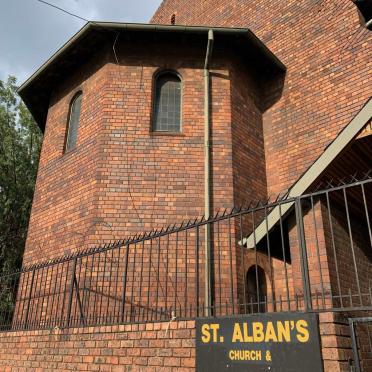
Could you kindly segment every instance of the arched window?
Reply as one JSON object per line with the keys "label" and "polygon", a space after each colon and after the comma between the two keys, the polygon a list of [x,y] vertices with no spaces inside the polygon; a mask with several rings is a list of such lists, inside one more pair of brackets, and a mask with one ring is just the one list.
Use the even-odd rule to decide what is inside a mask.
{"label": "arched window", "polygon": [[82,92],[78,92],[71,101],[69,119],[67,129],[66,143],[65,147],[65,151],[68,151],[76,147],[78,131],[80,117],[82,97]]}
{"label": "arched window", "polygon": [[246,279],[246,290],[247,294],[248,310],[255,313],[258,312],[266,312],[266,305],[267,289],[265,271],[259,266],[254,265],[249,268],[247,272]]}
{"label": "arched window", "polygon": [[181,128],[181,79],[176,73],[170,72],[165,72],[158,75],[155,80],[155,93],[154,102],[153,125],[153,131],[180,132]]}

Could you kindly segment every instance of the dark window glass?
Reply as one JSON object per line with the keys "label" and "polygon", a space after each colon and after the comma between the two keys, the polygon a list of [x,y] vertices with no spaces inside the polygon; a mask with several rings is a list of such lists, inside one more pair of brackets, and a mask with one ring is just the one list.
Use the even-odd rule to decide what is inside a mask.
{"label": "dark window glass", "polygon": [[68,125],[67,134],[66,145],[65,150],[67,151],[72,149],[76,147],[78,130],[81,110],[82,93],[78,93],[73,99],[71,104],[69,121]]}
{"label": "dark window glass", "polygon": [[177,75],[170,73],[161,74],[156,80],[155,85],[155,95],[153,129],[155,131],[168,131],[179,132],[181,128],[181,80]]}

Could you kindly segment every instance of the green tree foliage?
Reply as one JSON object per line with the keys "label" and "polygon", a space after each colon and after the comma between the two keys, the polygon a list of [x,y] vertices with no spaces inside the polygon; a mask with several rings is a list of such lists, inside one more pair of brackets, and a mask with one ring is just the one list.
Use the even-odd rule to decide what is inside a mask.
{"label": "green tree foliage", "polygon": [[3,328],[10,324],[15,302],[16,290],[19,277],[13,274],[19,270],[21,266],[29,219],[42,139],[42,134],[29,112],[18,96],[16,90],[16,81],[15,77],[9,77],[6,82],[0,81],[0,324]]}
{"label": "green tree foliage", "polygon": [[26,107],[17,95],[16,78],[10,76],[6,82],[0,81],[0,275],[17,270],[21,265],[32,201],[42,139],[42,133]]}

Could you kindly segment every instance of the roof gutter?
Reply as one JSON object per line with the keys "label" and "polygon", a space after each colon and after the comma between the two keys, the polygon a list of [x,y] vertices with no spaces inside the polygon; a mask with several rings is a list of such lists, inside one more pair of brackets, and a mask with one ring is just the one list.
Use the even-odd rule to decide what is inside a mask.
{"label": "roof gutter", "polygon": [[279,59],[263,44],[260,41],[249,29],[243,28],[211,27],[199,26],[167,25],[129,23],[107,22],[96,22],[92,21],[87,23],[69,40],[58,50],[32,75],[19,87],[18,92],[19,94],[28,86],[45,70],[62,54],[74,43],[80,38],[89,30],[93,28],[97,29],[114,30],[120,30],[152,32],[160,32],[209,33],[210,29],[215,34],[232,34],[244,36],[250,39],[263,53],[277,64],[279,68],[285,70],[285,67]]}

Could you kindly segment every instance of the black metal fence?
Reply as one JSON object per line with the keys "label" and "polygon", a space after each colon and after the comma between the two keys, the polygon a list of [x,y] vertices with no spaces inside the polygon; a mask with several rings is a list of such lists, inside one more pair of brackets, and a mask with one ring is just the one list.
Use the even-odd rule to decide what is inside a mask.
{"label": "black metal fence", "polygon": [[[371,222],[372,200],[372,179],[366,178],[297,197],[278,200],[221,212],[209,220],[199,219],[103,246],[86,250],[74,255],[23,268],[20,272],[0,276],[0,329],[11,330],[169,320],[173,318],[192,318],[209,315],[218,316],[232,314],[284,311],[372,310],[372,245]],[[210,272],[211,291],[205,284],[207,272]],[[211,231],[211,238],[206,242],[205,235],[207,225]]]}
{"label": "black metal fence", "polygon": [[352,372],[372,372],[372,317],[359,317],[357,318],[350,318],[349,323],[351,330],[352,348],[353,354],[353,358],[349,360],[350,370]]}

